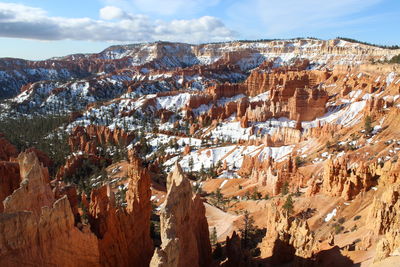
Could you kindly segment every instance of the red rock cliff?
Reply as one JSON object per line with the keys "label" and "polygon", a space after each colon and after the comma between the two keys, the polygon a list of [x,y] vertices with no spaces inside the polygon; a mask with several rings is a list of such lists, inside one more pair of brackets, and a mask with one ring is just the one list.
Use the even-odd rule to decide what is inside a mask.
{"label": "red rock cliff", "polygon": [[128,172],[129,180],[128,189],[126,193],[126,197],[127,205],[126,209],[120,207],[116,207],[113,193],[108,186],[104,186],[92,192],[91,197],[91,202],[89,206],[89,220],[93,231],[99,239],[100,262],[104,266],[148,266],[153,252],[153,248],[152,241],[150,237],[150,224],[151,206],[150,199],[151,195],[150,186],[150,177],[148,171],[141,166],[140,160],[131,154]]}
{"label": "red rock cliff", "polygon": [[0,266],[19,266],[23,265],[44,266],[97,266],[99,257],[96,236],[90,233],[87,228],[78,229],[75,225],[75,220],[67,197],[65,196],[55,201],[53,194],[48,183],[48,170],[42,167],[34,153],[22,154],[18,157],[22,179],[21,186],[4,201],[5,210],[0,216],[0,236],[4,237],[0,240]]}

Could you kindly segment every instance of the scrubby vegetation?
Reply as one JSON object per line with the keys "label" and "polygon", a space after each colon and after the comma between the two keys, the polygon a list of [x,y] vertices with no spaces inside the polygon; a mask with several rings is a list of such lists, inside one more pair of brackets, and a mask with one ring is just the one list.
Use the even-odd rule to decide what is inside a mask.
{"label": "scrubby vegetation", "polygon": [[390,60],[387,62],[394,64],[400,64],[400,53],[399,55],[395,56]]}

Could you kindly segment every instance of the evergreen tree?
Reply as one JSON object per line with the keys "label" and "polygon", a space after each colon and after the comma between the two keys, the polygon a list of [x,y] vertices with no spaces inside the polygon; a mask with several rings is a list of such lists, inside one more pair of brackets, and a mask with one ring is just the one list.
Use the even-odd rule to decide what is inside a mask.
{"label": "evergreen tree", "polygon": [[289,185],[287,181],[286,181],[283,186],[282,189],[282,195],[284,195],[288,194],[289,190]]}
{"label": "evergreen tree", "polygon": [[213,227],[213,229],[210,235],[210,242],[212,246],[215,246],[217,243],[217,234],[216,227]]}
{"label": "evergreen tree", "polygon": [[192,171],[193,169],[194,161],[192,157],[190,157],[189,160],[188,164],[189,166],[189,170]]}
{"label": "evergreen tree", "polygon": [[250,242],[249,242],[252,235],[254,235],[256,232],[256,228],[254,225],[254,220],[253,218],[247,210],[245,210],[243,215],[243,224],[241,229],[239,230],[241,234],[242,243],[244,248],[248,248]]}
{"label": "evergreen tree", "polygon": [[286,212],[287,215],[290,215],[293,211],[293,206],[294,208],[292,197],[291,195],[287,195],[289,196],[287,197],[285,202],[283,206],[283,208]]}

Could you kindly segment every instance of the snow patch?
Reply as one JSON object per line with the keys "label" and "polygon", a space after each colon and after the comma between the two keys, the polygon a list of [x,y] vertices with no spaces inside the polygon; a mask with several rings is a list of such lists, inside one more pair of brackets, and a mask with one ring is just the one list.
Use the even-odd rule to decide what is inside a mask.
{"label": "snow patch", "polygon": [[228,181],[229,180],[224,180],[221,184],[219,188],[222,189],[224,186]]}
{"label": "snow patch", "polygon": [[324,220],[326,222],[330,221],[335,215],[336,217],[337,210],[336,208],[332,210],[332,212],[327,214]]}

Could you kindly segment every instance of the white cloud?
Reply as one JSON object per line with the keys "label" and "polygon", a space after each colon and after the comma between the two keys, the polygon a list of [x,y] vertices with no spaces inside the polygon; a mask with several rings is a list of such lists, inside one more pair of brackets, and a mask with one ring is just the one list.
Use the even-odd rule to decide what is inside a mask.
{"label": "white cloud", "polygon": [[100,18],[106,20],[120,19],[128,17],[128,16],[121,8],[113,6],[108,6],[101,8],[99,12]]}
{"label": "white cloud", "polygon": [[15,4],[0,3],[0,37],[21,38],[43,40],[62,40],[66,39],[75,40],[110,41],[127,42],[137,42],[162,40],[171,41],[192,42],[196,43],[200,42],[230,40],[234,37],[234,32],[226,27],[220,19],[214,17],[204,16],[196,19],[165,21],[159,20],[155,21],[144,15],[136,15],[128,14],[119,8],[108,6],[100,11],[101,20],[96,20],[88,18],[75,18],[77,19],[58,17],[49,17],[44,10],[23,5]]}

